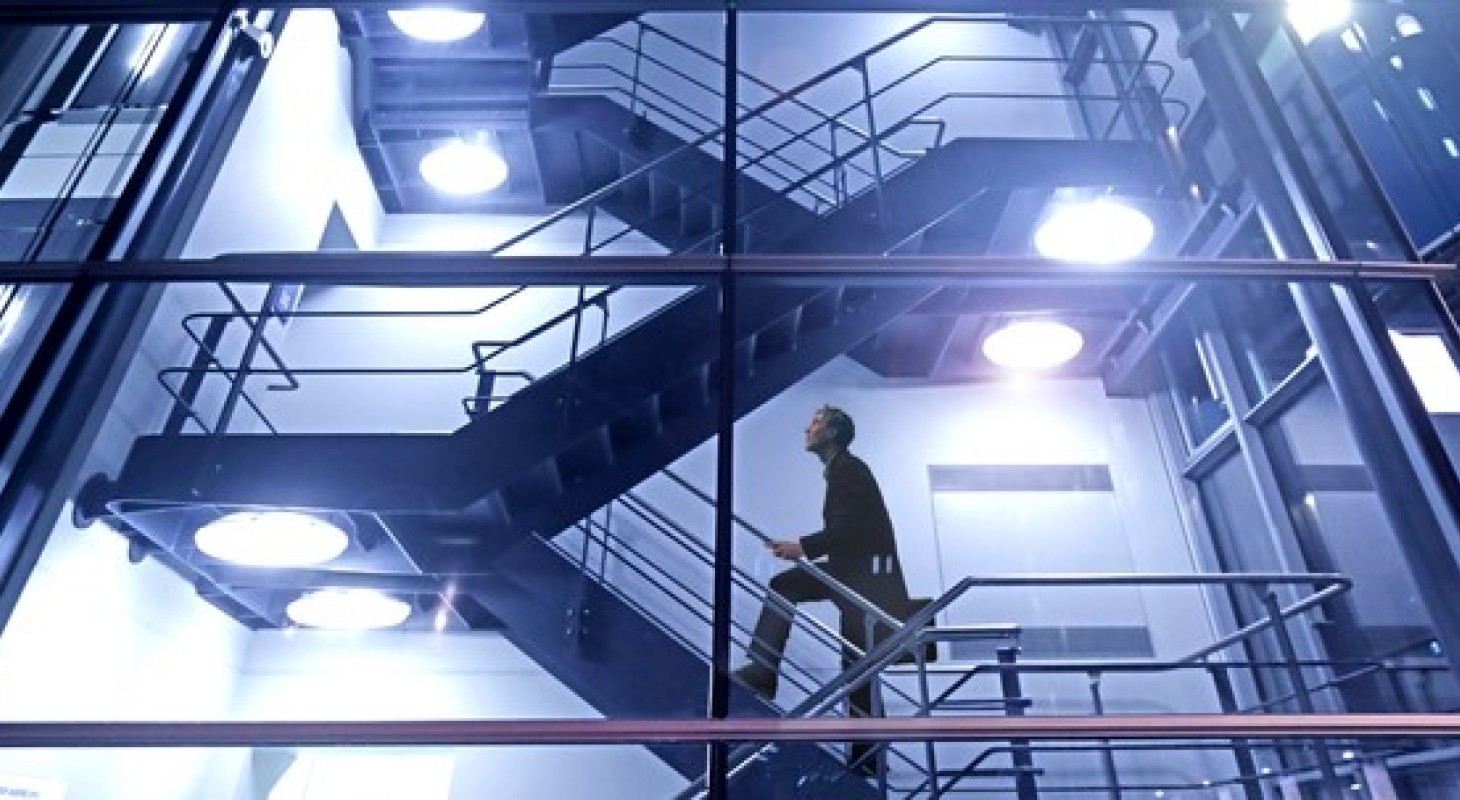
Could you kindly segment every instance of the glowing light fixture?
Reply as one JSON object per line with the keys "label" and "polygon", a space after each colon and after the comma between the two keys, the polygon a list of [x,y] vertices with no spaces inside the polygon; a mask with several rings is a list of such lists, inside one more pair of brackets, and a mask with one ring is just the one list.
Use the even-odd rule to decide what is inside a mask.
{"label": "glowing light fixture", "polygon": [[1148,247],[1154,236],[1154,226],[1150,218],[1141,211],[1108,198],[1100,198],[1090,201],[1058,204],[1034,236],[1035,249],[1044,257],[1062,260],[1080,260],[1101,263],[1109,263],[1129,259],[1139,255]]}
{"label": "glowing light fixture", "polygon": [[414,38],[431,42],[448,42],[460,40],[477,32],[485,23],[485,14],[438,7],[402,10],[389,10],[388,15],[393,24],[404,33]]}
{"label": "glowing light fixture", "polygon": [[1340,27],[1348,22],[1352,8],[1352,0],[1287,0],[1287,17],[1303,43],[1310,42],[1322,34]]}
{"label": "glowing light fixture", "polygon": [[443,145],[426,154],[420,162],[419,167],[422,178],[434,188],[447,194],[462,196],[481,194],[500,186],[508,177],[508,167],[499,155],[482,145],[457,140]]}
{"label": "glowing light fixture", "polygon": [[315,628],[342,630],[361,630],[393,627],[401,624],[410,616],[411,609],[408,603],[373,590],[354,588],[330,588],[307,593],[289,604],[286,609],[287,616],[297,624]]}
{"label": "glowing light fixture", "polygon": [[1395,23],[1396,29],[1400,36],[1407,38],[1419,35],[1424,32],[1424,27],[1418,18],[1411,14],[1407,13],[1401,13],[1395,17]]}
{"label": "glowing light fixture", "polygon": [[983,354],[995,364],[1020,371],[1041,371],[1067,362],[1080,353],[1083,346],[1083,337],[1077,330],[1065,324],[1049,320],[1019,320],[1004,326],[987,337],[982,344]]}
{"label": "glowing light fixture", "polygon": [[285,511],[247,512],[232,513],[204,525],[193,536],[199,550],[212,557],[237,564],[260,567],[297,567],[315,565],[334,559],[346,550],[349,542],[348,536],[338,527],[308,514]]}

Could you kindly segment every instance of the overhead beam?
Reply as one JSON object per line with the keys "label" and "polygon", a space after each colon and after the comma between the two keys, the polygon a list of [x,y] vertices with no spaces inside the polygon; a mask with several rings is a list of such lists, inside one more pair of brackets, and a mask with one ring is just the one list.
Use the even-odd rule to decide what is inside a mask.
{"label": "overhead beam", "polygon": [[[1208,9],[1248,13],[1280,5],[1276,0],[1019,0],[772,0],[741,0],[736,7],[741,12],[823,11],[832,12],[1017,13],[1021,18],[1048,12],[1082,14],[1086,11]],[[234,5],[205,0],[58,0],[49,2],[0,0],[0,23],[71,24],[86,22],[204,21],[220,8]],[[494,13],[565,14],[598,13],[639,14],[651,9],[656,12],[724,12],[726,0],[655,0],[653,4],[623,0],[461,0],[452,5],[463,9],[478,8]],[[348,3],[332,3],[321,0],[285,0],[267,5],[277,8],[345,7],[387,9],[399,5],[398,0],[358,0]],[[1410,7],[1445,6],[1449,0],[1410,0]],[[1360,5],[1381,5],[1383,0],[1357,0]]]}

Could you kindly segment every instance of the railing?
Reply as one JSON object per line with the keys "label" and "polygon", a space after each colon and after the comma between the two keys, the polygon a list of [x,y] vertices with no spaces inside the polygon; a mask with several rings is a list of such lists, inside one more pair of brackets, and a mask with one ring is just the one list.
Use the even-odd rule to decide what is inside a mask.
{"label": "railing", "polygon": [[[1171,67],[1151,59],[1158,33],[1150,24],[1133,21],[1050,17],[1047,22],[1124,28],[1144,35],[1130,80],[1114,95],[1099,98],[1078,93],[1045,93],[969,92],[936,94],[918,113],[901,115],[892,125],[880,130],[874,101],[938,64],[998,59],[976,56],[935,58],[888,85],[874,89],[868,71],[870,61],[934,26],[1005,25],[1004,18],[930,17],[782,92],[755,77],[736,76],[773,93],[772,98],[742,111],[735,119],[736,128],[755,122],[766,122],[777,130],[795,129],[789,122],[770,119],[771,111],[794,108],[817,117],[817,121],[775,147],[751,144],[758,154],[739,165],[743,172],[772,163],[801,163],[783,154],[790,146],[805,144],[828,158],[805,169],[806,174],[788,184],[772,187],[783,199],[804,192],[815,207],[826,198],[812,186],[826,186],[827,174],[841,203],[868,192],[875,193],[880,211],[885,212],[881,189],[899,168],[883,168],[884,153],[906,158],[911,152],[894,147],[892,137],[913,126],[932,125],[938,129],[938,143],[944,139],[947,122],[922,116],[923,112],[954,100],[1030,98],[1044,100],[1102,99],[1120,103],[1116,118],[1129,106],[1131,92],[1149,64],[1172,73]],[[675,159],[723,140],[729,125],[721,124],[705,130],[685,117],[706,117],[688,104],[675,100],[678,110],[665,111],[665,118],[684,126],[683,132],[693,137],[676,148],[645,163],[533,224],[489,251],[498,255],[579,213],[596,216],[596,209],[621,189],[652,174]],[[628,98],[624,105],[634,111],[643,106],[660,112],[664,107],[646,102],[640,67],[646,58],[657,64],[666,60],[643,53],[643,36],[650,33],[678,46],[713,69],[723,70],[723,62],[657,29],[640,29],[639,45],[633,49],[635,67],[632,71],[606,64],[588,64],[622,77],[629,85],[576,87],[596,94],[616,93]],[[855,73],[862,86],[861,97],[835,113],[822,112],[803,98],[808,93],[847,73]],[[679,75],[718,98],[711,85],[673,66],[670,73]],[[861,141],[843,154],[835,139],[838,132],[852,134]],[[1015,63],[1066,63],[1068,59],[1029,58],[1007,59]],[[712,186],[690,188],[695,195],[719,202]],[[847,187],[846,176],[850,172],[868,175],[865,184]],[[748,224],[760,208],[737,214],[736,224]],[[856,112],[866,116],[865,127],[846,120]],[[807,144],[821,130],[825,130],[828,142]],[[611,48],[629,49],[625,43],[609,38]],[[702,247],[711,242],[703,239],[690,247]],[[572,65],[559,63],[556,69],[574,69]],[[553,91],[573,90],[559,85]]]}
{"label": "railing", "polygon": [[[183,317],[182,327],[198,351],[191,366],[165,368],[157,372],[157,380],[174,403],[173,423],[168,432],[181,432],[180,421],[190,418],[205,434],[218,435],[228,431],[236,402],[244,402],[271,434],[280,432],[244,384],[251,377],[278,377],[284,382],[267,385],[268,391],[292,391],[301,388],[299,377],[388,376],[402,377],[449,376],[490,373],[532,381],[533,373],[519,369],[497,369],[491,365],[503,355],[567,324],[578,325],[585,310],[598,309],[607,325],[610,299],[621,287],[610,287],[583,298],[511,339],[479,340],[471,343],[472,360],[465,364],[434,367],[289,367],[267,337],[264,325],[273,318],[337,320],[464,318],[481,317],[523,294],[528,287],[518,285],[479,307],[425,311],[368,311],[360,310],[276,312],[270,309],[271,298],[266,297],[259,311],[248,311],[230,286],[218,284],[233,310],[225,312],[197,312]],[[196,405],[201,382],[211,375],[221,375],[228,383],[228,397],[211,426]],[[224,329],[236,319],[248,328],[248,341],[236,367],[227,366],[219,349]],[[475,395],[459,398],[468,417],[486,400],[501,400],[505,396],[481,397]],[[251,366],[258,350],[270,357],[274,367]],[[201,333],[195,327],[200,320],[207,320],[208,329]],[[568,356],[569,363],[584,354],[576,350]]]}
{"label": "railing", "polygon": [[[903,625],[857,598],[866,613],[879,616],[898,632],[872,649],[843,674],[810,691],[806,699],[789,710],[788,719],[822,716],[833,710],[856,689],[872,681],[900,702],[886,708],[905,708],[916,717],[929,718],[944,709],[992,711],[1018,717],[1029,703],[1020,690],[1019,676],[1076,672],[1089,677],[1093,714],[1105,714],[1101,677],[1114,673],[1173,673],[1198,669],[1209,673],[1227,714],[1269,711],[1274,702],[1238,707],[1227,702],[1232,695],[1228,672],[1240,669],[1278,669],[1296,677],[1291,697],[1311,713],[1314,707],[1299,700],[1355,680],[1370,671],[1395,667],[1378,662],[1300,661],[1295,658],[1265,662],[1226,658],[1226,651],[1268,631],[1286,641],[1288,621],[1350,589],[1350,580],[1337,574],[1272,574],[1194,575],[1027,575],[966,578]],[[1017,662],[1017,647],[1001,647],[997,661],[930,665],[921,660],[924,643],[969,637],[1018,641],[1017,625],[989,625],[953,628],[933,626],[932,619],[975,588],[1111,587],[1153,587],[1247,586],[1268,597],[1268,615],[1176,659]],[[880,771],[885,789],[906,797],[939,797],[961,791],[960,784],[974,778],[1014,779],[1020,798],[1033,797],[1034,754],[1041,749],[1018,743],[986,749],[952,770],[939,769],[937,748],[925,742],[922,764],[900,750],[883,750],[900,765],[911,765],[914,780],[890,780],[888,771]],[[642,553],[606,526],[591,521],[583,528],[585,564],[590,540],[661,597],[694,610],[694,618],[708,626],[714,611],[692,582],[659,566],[653,554]],[[692,551],[705,569],[714,566],[711,548],[635,493],[623,496],[620,505],[661,535],[653,540]],[[642,599],[642,591],[616,591],[613,577],[602,567],[596,579],[693,651],[704,649]],[[1001,690],[990,699],[969,701],[955,698],[972,680],[985,675],[998,677]],[[1113,754],[1127,745],[1104,742],[1084,749],[1100,754],[1109,788],[1122,786]],[[791,615],[819,644],[839,649],[845,645],[837,634],[806,615]],[[766,602],[768,593],[740,568],[732,567],[732,584],[758,602]],[[1341,772],[1325,749],[1309,746],[1322,775],[1332,779]],[[1301,679],[1302,669],[1349,669],[1322,683],[1307,686]],[[1311,586],[1314,590],[1286,605],[1278,604],[1273,588]],[[732,770],[740,770],[765,749],[758,745],[740,748],[731,757]],[[1240,742],[1223,747],[1238,754],[1239,764],[1250,765],[1252,751],[1267,746],[1259,742]],[[788,657],[786,678],[802,689],[812,674]],[[698,499],[713,503],[711,497],[668,470],[662,476]],[[763,541],[769,538],[737,515],[733,517],[738,531]],[[1015,761],[1010,769],[990,769],[983,766],[994,755],[1007,755]],[[954,679],[940,691],[931,691],[930,676],[942,674]],[[1255,766],[1228,780],[1235,785],[1256,780]],[[750,631],[732,620],[732,638],[744,644]],[[917,679],[916,697],[897,684],[908,677]],[[699,797],[704,783],[694,783],[679,798]],[[916,667],[892,667],[893,663],[911,652]]]}

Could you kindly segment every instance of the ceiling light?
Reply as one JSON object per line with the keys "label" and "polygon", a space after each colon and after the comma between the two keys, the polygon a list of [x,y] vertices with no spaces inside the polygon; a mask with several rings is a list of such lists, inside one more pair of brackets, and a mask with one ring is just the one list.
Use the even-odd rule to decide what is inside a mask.
{"label": "ceiling light", "polygon": [[349,537],[338,527],[309,514],[286,511],[248,511],[228,514],[204,525],[194,534],[194,541],[199,550],[214,558],[237,564],[260,567],[298,567],[320,564],[339,556],[348,547]]}
{"label": "ceiling light", "polygon": [[1058,204],[1036,233],[1034,239],[1035,249],[1046,258],[1108,263],[1129,259],[1139,255],[1148,247],[1154,236],[1154,226],[1147,214],[1107,197],[1090,201]]}
{"label": "ceiling light", "polygon": [[1287,0],[1287,18],[1297,33],[1302,42],[1307,43],[1324,33],[1345,25],[1350,17],[1352,5],[1351,0]]}
{"label": "ceiling light", "polygon": [[507,165],[498,154],[479,144],[471,144],[457,140],[441,146],[428,153],[421,159],[419,167],[422,178],[435,189],[448,194],[466,196],[484,193],[501,185],[509,175]]}
{"label": "ceiling light", "polygon": [[286,610],[288,617],[297,624],[315,628],[342,630],[360,630],[393,627],[402,624],[411,614],[410,604],[369,589],[349,588],[330,588],[307,593],[289,604]]}
{"label": "ceiling light", "polygon": [[1065,324],[1049,320],[1022,320],[1011,323],[996,331],[985,339],[982,347],[984,355],[995,364],[1022,371],[1035,371],[1047,369],[1068,362],[1080,352],[1083,346],[1083,338],[1077,330]]}
{"label": "ceiling light", "polygon": [[440,7],[388,11],[388,15],[393,24],[405,34],[424,41],[437,42],[449,42],[459,40],[476,33],[485,24],[485,14],[477,12],[469,12]]}

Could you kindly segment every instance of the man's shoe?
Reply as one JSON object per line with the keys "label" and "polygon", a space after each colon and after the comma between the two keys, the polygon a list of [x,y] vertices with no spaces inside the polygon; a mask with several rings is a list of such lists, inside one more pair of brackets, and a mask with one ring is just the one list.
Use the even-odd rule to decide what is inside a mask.
{"label": "man's shoe", "polygon": [[749,689],[768,702],[773,701],[777,690],[778,678],[777,673],[760,664],[749,664],[732,672],[732,678]]}

